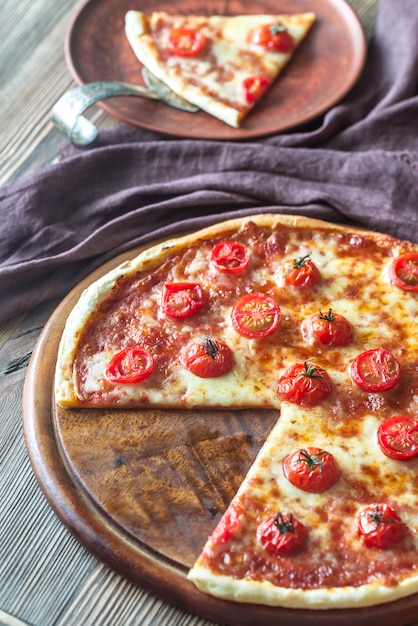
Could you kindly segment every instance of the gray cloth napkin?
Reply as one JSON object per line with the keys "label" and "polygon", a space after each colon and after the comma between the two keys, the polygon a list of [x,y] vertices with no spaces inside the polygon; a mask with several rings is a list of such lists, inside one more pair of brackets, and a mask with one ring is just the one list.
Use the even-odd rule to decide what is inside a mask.
{"label": "gray cloth napkin", "polygon": [[92,148],[79,150],[65,144],[60,162],[3,187],[0,191],[0,322],[29,309],[47,299],[61,297],[84,276],[108,259],[135,246],[188,229],[197,229],[220,220],[266,211],[306,215],[332,221],[362,226],[418,242],[418,5],[416,0],[382,0],[374,37],[370,43],[366,65],[358,83],[346,98],[313,124],[289,133],[249,142],[227,142],[169,139],[121,125],[102,133]]}

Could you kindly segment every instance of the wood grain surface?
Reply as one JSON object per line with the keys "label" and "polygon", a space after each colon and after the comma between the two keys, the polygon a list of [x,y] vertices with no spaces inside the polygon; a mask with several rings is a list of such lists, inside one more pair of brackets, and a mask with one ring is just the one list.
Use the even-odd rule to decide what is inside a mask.
{"label": "wood grain surface", "polygon": [[[179,609],[121,575],[98,559],[80,543],[59,519],[43,494],[31,467],[24,442],[22,422],[22,405],[23,387],[29,360],[39,336],[59,302],[49,301],[21,316],[12,319],[0,326],[0,565],[0,624],[10,626],[207,626],[215,623],[192,613],[191,609]],[[64,54],[64,42],[71,20],[81,3],[74,0],[19,0],[3,0],[0,24],[0,184],[12,181],[53,162],[57,157],[63,138],[50,122],[50,111],[55,101],[76,84],[66,66]],[[348,0],[359,16],[368,37],[372,36],[379,0]],[[88,113],[91,120],[101,128],[113,126],[117,121],[96,106]],[[417,626],[418,615],[411,612],[406,619]],[[400,617],[399,626],[405,622]]]}

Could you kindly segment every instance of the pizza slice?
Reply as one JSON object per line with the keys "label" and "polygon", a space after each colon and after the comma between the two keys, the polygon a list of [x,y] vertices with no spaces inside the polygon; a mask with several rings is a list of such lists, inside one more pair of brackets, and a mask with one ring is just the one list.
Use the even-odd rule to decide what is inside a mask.
{"label": "pizza slice", "polygon": [[226,600],[302,609],[321,609],[365,607],[395,600],[418,592],[418,519],[416,513],[416,481],[418,458],[408,462],[388,458],[379,446],[377,434],[381,421],[371,413],[350,415],[349,424],[343,409],[339,414],[331,404],[308,408],[283,402],[281,415],[236,495],[207,542],[188,576],[201,591]]}
{"label": "pizza slice", "polygon": [[233,127],[239,127],[242,121],[290,60],[301,42],[305,37],[315,21],[315,15],[311,13],[288,15],[249,15],[227,16],[170,15],[164,12],[153,12],[149,16],[139,11],[128,11],[125,20],[125,32],[135,54],[142,64],[180,96],[217,118]]}

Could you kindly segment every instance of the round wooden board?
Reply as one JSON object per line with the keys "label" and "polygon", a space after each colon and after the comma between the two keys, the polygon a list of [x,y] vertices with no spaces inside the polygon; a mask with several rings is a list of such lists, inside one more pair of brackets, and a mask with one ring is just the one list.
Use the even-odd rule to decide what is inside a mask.
{"label": "round wooden board", "polygon": [[360,22],[351,7],[343,0],[253,0],[250,4],[244,0],[211,0],[207,3],[196,0],[148,0],[136,5],[130,0],[87,0],[77,11],[68,29],[65,48],[68,67],[75,80],[80,84],[109,80],[123,81],[143,85],[140,66],[124,34],[124,20],[126,12],[131,9],[143,10],[147,14],[155,10],[164,10],[170,13],[210,15],[214,14],[237,15],[243,13],[294,13],[313,11],[317,17],[314,26],[288,66],[243,123],[241,128],[235,129],[203,112],[187,113],[156,101],[129,97],[109,98],[99,105],[116,118],[137,127],[169,135],[201,139],[224,140],[240,140],[269,135],[287,130],[308,122],[319,116],[344,97],[359,78],[366,56],[366,41]]}
{"label": "round wooden board", "polygon": [[141,249],[135,249],[100,268],[75,288],[54,312],[41,334],[31,359],[25,383],[23,410],[24,432],[29,455],[36,477],[47,499],[61,520],[83,545],[105,563],[132,581],[180,608],[224,624],[240,626],[251,625],[266,626],[281,623],[287,626],[311,626],[315,625],[366,626],[373,622],[383,626],[403,626],[415,620],[418,614],[418,599],[416,595],[390,604],[363,609],[319,611],[297,610],[231,603],[202,594],[187,579],[187,571],[199,553],[206,539],[237,489],[271,428],[278,418],[278,411],[250,411],[89,410],[65,410],[56,406],[53,395],[53,379],[58,347],[67,316],[84,288],[94,280],[124,260],[137,254]]}

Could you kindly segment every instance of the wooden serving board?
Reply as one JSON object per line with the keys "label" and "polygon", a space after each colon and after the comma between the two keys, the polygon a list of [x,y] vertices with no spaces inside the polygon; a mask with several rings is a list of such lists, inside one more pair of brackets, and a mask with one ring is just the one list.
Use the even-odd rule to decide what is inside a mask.
{"label": "wooden serving board", "polygon": [[369,626],[372,619],[380,626],[402,626],[414,621],[418,614],[418,596],[373,608],[323,611],[296,610],[239,604],[213,598],[200,592],[186,578],[187,572],[234,494],[279,415],[277,411],[234,410],[103,410],[99,409],[75,410],[62,409],[55,404],[53,393],[54,372],[59,342],[67,316],[85,287],[121,262],[138,254],[142,249],[135,249],[100,268],[75,288],[55,311],[42,332],[31,359],[25,384],[23,414],[25,437],[32,466],[44,494],[60,519],[85,547],[116,571],[170,603],[201,616],[232,626],[284,624],[288,626],[336,625],[345,626]]}

